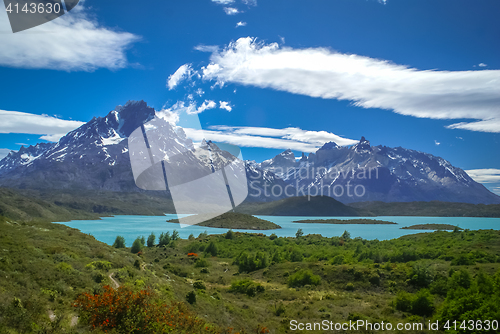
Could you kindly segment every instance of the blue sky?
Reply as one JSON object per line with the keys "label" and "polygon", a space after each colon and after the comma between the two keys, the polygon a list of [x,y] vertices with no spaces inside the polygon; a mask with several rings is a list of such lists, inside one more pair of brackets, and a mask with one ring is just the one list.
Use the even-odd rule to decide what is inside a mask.
{"label": "blue sky", "polygon": [[96,116],[101,116],[130,99],[144,100],[157,109],[172,113],[198,112],[202,126],[217,138],[242,145],[244,158],[262,161],[289,147],[296,153],[313,151],[325,141],[332,140],[349,145],[364,135],[373,145],[400,146],[437,155],[466,170],[476,170],[473,175],[491,189],[500,193],[500,26],[498,20],[500,1],[425,1],[327,0],[321,1],[265,0],[177,0],[149,2],[145,5],[136,2],[85,0],[69,13],[47,24],[12,35],[4,10],[0,12],[0,111],[3,121],[0,125],[0,154],[19,149],[20,144],[33,144],[43,139],[52,140],[79,124],[68,120],[87,121]]}

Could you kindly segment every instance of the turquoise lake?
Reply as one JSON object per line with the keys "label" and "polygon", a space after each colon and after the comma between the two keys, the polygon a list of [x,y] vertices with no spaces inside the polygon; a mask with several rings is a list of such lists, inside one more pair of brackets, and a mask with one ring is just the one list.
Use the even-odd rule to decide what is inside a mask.
{"label": "turquoise lake", "polygon": [[[400,227],[429,223],[454,225],[464,229],[476,230],[483,229],[500,229],[500,218],[448,217],[326,217],[316,217],[268,216],[256,216],[275,223],[281,226],[281,229],[260,231],[261,230],[234,230],[239,232],[262,233],[269,235],[273,233],[279,236],[286,237],[294,236],[300,227],[305,234],[320,234],[326,237],[339,236],[346,230],[350,232],[352,238],[359,237],[369,240],[373,239],[384,240],[396,238],[405,235],[433,231],[411,230],[404,230]],[[126,243],[129,247],[137,236],[148,236],[152,231],[158,236],[162,232],[177,230],[182,238],[187,238],[192,233],[195,237],[206,230],[208,234],[224,234],[228,229],[212,228],[195,225],[181,228],[179,224],[165,222],[178,216],[174,214],[167,214],[163,216],[124,216],[104,217],[100,220],[78,220],[59,223],[77,229],[85,233],[93,235],[97,240],[109,244],[113,243],[118,234],[126,238]],[[344,225],[330,224],[319,224],[293,223],[293,221],[311,219],[331,219],[331,218],[344,220],[360,218],[383,220],[397,223],[397,225],[362,225],[348,224]]]}

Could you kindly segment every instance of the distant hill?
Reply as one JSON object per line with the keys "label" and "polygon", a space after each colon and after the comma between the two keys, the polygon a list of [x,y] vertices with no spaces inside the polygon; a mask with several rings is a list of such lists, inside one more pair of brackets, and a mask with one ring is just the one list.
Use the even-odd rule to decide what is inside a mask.
{"label": "distant hill", "polygon": [[[265,230],[278,229],[282,227],[269,221],[258,218],[251,215],[247,214],[232,212],[226,212],[226,213],[198,224],[198,226],[202,226],[216,228],[238,229],[255,230]],[[176,219],[172,219],[167,222],[173,222],[177,223],[179,221]],[[186,219],[190,219],[187,216]]]}
{"label": "distant hill", "polygon": [[349,204],[352,208],[363,209],[371,212],[377,216],[419,216],[442,217],[500,217],[500,204],[492,204],[488,205],[482,204],[457,203],[436,201],[424,202],[396,202],[388,203],[376,201],[374,202],[361,202]]}
{"label": "distant hill", "polygon": [[244,203],[235,209],[239,212],[257,215],[292,216],[374,216],[366,210],[347,206],[336,200],[330,197],[323,196],[309,197],[306,196],[302,197],[292,197],[272,202],[262,203]]}

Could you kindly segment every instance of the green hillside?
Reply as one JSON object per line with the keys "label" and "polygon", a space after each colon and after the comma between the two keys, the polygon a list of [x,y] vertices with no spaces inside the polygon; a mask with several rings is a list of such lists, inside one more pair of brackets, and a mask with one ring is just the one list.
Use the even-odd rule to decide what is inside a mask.
{"label": "green hillside", "polygon": [[[248,214],[239,213],[235,212],[228,212],[211,219],[206,220],[196,225],[200,226],[211,227],[215,228],[236,229],[259,230],[265,230],[278,229],[282,227],[269,221],[258,218]],[[185,224],[190,224],[189,221],[190,218],[198,218],[198,214],[193,216],[189,216],[184,219],[186,219]],[[169,222],[179,223],[177,219],[171,219],[167,221]]]}

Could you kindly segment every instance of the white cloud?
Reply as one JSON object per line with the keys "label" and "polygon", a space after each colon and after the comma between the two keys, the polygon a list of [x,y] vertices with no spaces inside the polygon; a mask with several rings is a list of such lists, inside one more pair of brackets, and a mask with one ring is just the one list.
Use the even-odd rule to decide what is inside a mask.
{"label": "white cloud", "polygon": [[219,4],[226,5],[230,4],[234,2],[234,0],[210,0],[213,2]]}
{"label": "white cloud", "polygon": [[239,10],[235,8],[231,7],[225,7],[224,10],[227,15],[234,15],[239,13]]}
{"label": "white cloud", "polygon": [[190,77],[192,73],[192,69],[191,64],[184,64],[177,69],[176,72],[169,76],[168,80],[167,81],[167,87],[171,90],[175,88],[181,81]]}
{"label": "white cloud", "polygon": [[466,173],[473,179],[477,182],[482,183],[495,183],[500,182],[500,169],[495,169],[491,168],[489,169],[481,169],[465,170]]}
{"label": "white cloud", "polygon": [[290,128],[280,129],[256,127],[241,127],[219,126],[213,126],[206,130],[197,130],[185,128],[186,133],[193,141],[200,141],[204,138],[216,141],[234,144],[243,147],[253,147],[283,149],[291,149],[304,152],[314,152],[326,142],[333,141],[340,145],[353,145],[359,141],[344,138],[325,131],[309,131],[298,128]]}
{"label": "white cloud", "polygon": [[[6,11],[0,10],[0,30],[4,32],[0,34],[0,66],[5,66],[21,68],[39,68],[72,71],[90,71],[100,68],[116,69],[126,67],[128,63],[125,51],[135,42],[139,40],[139,36],[126,32],[121,32],[102,26],[97,22],[87,16],[83,7],[77,7],[70,12],[54,20],[33,28],[15,34],[7,32],[11,30]],[[3,1],[0,0],[0,7],[4,7]]]}
{"label": "white cloud", "polygon": [[0,160],[4,158],[12,151],[11,149],[1,148],[0,149]]}
{"label": "white cloud", "polygon": [[298,94],[327,99],[350,100],[356,106],[367,108],[377,108],[391,110],[397,113],[421,118],[442,119],[473,119],[478,121],[451,124],[448,128],[488,132],[500,132],[500,70],[452,71],[420,70],[382,60],[356,55],[338,53],[324,48],[295,49],[288,47],[280,47],[277,43],[267,44],[259,43],[253,38],[239,38],[222,51],[212,53],[210,64],[202,69],[204,80],[216,80],[221,86],[226,82],[272,89]]}
{"label": "white cloud", "polygon": [[242,0],[243,3],[247,5],[251,5],[256,6],[257,4],[257,0]]}
{"label": "white cloud", "polygon": [[434,140],[436,146],[439,146],[441,143],[436,140]]}
{"label": "white cloud", "polygon": [[232,111],[232,107],[230,106],[229,102],[223,101],[219,101],[219,108],[221,109],[228,110],[226,111],[230,112]]}
{"label": "white cloud", "polygon": [[489,190],[494,193],[498,195],[500,195],[500,187],[489,187]]}
{"label": "white cloud", "polygon": [[199,108],[198,106],[196,113],[200,113],[206,110],[212,109],[216,107],[216,103],[214,101],[210,100],[205,100]]}
{"label": "white cloud", "polygon": [[163,119],[168,122],[172,125],[174,126],[178,123],[179,119],[179,112],[174,110],[168,109],[162,109],[164,110],[156,111],[156,116]]}
{"label": "white cloud", "polygon": [[239,21],[241,22],[237,22],[236,27],[237,28],[238,27],[242,27],[247,25],[247,23],[245,22]]}
{"label": "white cloud", "polygon": [[0,117],[2,120],[0,123],[0,133],[13,133],[36,134],[45,135],[39,138],[50,141],[58,141],[60,137],[82,125],[85,123],[77,121],[60,119],[46,115],[40,115],[14,111],[8,111],[0,110]]}
{"label": "white cloud", "polygon": [[487,67],[488,65],[484,63],[481,63],[477,65],[480,67]]}

